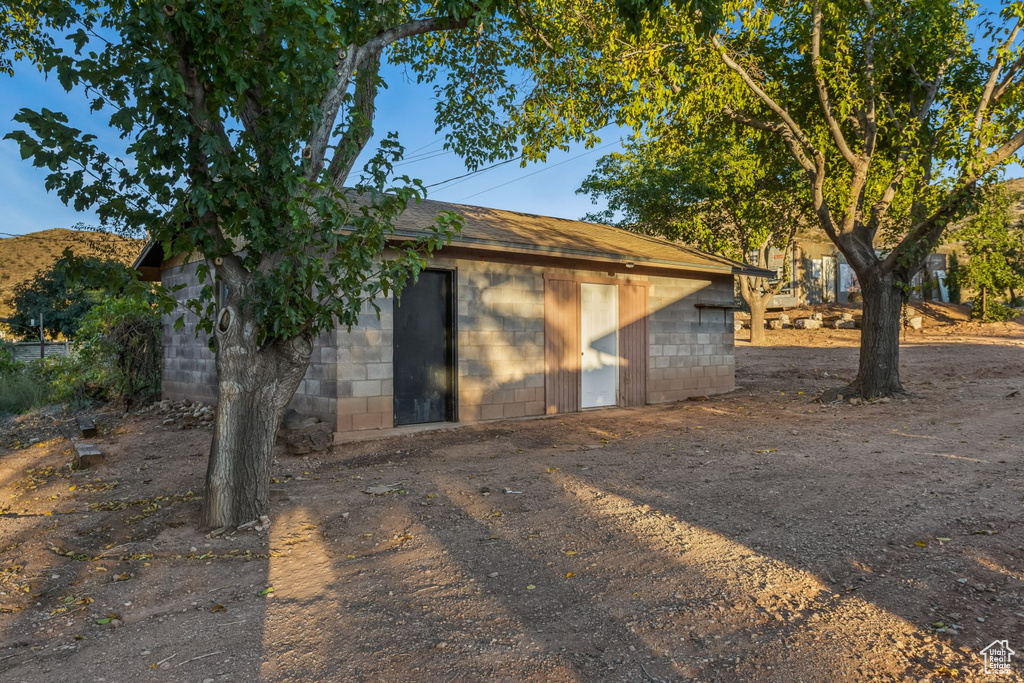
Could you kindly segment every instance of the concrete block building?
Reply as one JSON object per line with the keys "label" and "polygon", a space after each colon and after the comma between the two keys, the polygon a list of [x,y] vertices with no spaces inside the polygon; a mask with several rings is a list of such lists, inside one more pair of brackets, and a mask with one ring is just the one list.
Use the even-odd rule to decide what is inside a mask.
{"label": "concrete block building", "polygon": [[[395,241],[417,236],[439,211],[455,211],[465,218],[462,233],[432,258],[426,271],[396,299],[378,299],[381,314],[363,313],[353,329],[339,328],[319,336],[311,364],[291,405],[301,413],[319,417],[338,433],[434,422],[472,422],[667,402],[734,389],[733,278],[736,273],[767,274],[749,266],[662,240],[603,225],[425,200],[400,217]],[[184,329],[173,330],[178,313],[165,318],[163,397],[217,403],[215,362],[205,337],[196,335],[196,318],[186,311]],[[184,284],[178,295],[181,300],[198,295],[197,263],[165,260],[155,244],[140,256],[136,267],[169,286]]]}

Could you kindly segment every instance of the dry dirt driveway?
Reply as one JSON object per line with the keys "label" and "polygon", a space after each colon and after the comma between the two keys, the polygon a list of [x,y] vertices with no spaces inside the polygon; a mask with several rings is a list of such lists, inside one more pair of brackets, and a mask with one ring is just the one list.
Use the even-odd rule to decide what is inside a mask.
{"label": "dry dirt driveway", "polygon": [[[1024,335],[1017,325],[979,336],[919,335],[908,340],[902,357],[909,398],[857,406],[817,404],[811,397],[852,377],[856,362],[855,336],[828,331],[776,333],[774,348],[738,348],[738,391],[706,401],[478,426],[347,445],[320,459],[279,459],[274,474],[289,498],[272,503],[270,531],[249,531],[211,539],[194,531],[209,431],[162,425],[156,415],[100,415],[108,464],[79,474],[65,470],[69,442],[56,437],[26,448],[15,443],[51,429],[45,416],[7,424],[0,467],[0,675],[3,681],[681,681],[1021,680],[1024,664]],[[1010,675],[986,676],[979,650],[998,638],[1021,653]],[[399,483],[394,493],[371,497],[363,489]]]}

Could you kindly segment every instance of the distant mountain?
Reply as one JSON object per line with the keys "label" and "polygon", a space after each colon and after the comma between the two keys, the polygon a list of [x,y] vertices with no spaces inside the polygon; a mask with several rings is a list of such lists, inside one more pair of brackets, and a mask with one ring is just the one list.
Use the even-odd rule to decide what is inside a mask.
{"label": "distant mountain", "polygon": [[9,238],[0,239],[0,317],[5,317],[12,312],[10,301],[17,286],[34,278],[37,273],[47,270],[59,259],[65,249],[70,248],[77,256],[91,256],[117,260],[129,266],[145,245],[145,241],[104,233],[63,229],[51,229]]}

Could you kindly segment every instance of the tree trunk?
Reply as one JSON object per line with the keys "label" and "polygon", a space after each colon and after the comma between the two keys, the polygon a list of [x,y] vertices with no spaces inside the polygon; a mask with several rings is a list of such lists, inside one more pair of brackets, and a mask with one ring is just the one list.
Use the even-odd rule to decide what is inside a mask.
{"label": "tree trunk", "polygon": [[765,313],[768,301],[758,293],[754,292],[747,302],[750,309],[750,341],[751,345],[763,345],[765,342]]}
{"label": "tree trunk", "polygon": [[220,313],[215,329],[218,382],[218,402],[200,522],[202,529],[234,527],[267,514],[272,455],[277,433],[285,410],[307,369],[312,348],[310,341],[302,338],[259,346],[254,321],[241,319],[234,308],[225,307]]}
{"label": "tree trunk", "polygon": [[981,288],[981,315],[980,317],[981,321],[985,321],[987,318],[987,287],[983,285]]}
{"label": "tree trunk", "polygon": [[864,273],[858,273],[863,299],[863,316],[858,374],[854,381],[840,393],[847,396],[854,395],[864,398],[886,397],[904,393],[899,376],[899,349],[900,319],[903,300],[902,291],[894,274],[876,266]]}

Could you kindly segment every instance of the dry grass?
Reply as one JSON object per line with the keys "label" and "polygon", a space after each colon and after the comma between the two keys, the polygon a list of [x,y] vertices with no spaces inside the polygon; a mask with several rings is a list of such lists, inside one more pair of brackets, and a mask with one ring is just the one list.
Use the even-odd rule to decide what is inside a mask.
{"label": "dry grass", "polygon": [[70,248],[77,256],[92,256],[115,259],[129,265],[139,253],[144,245],[144,241],[103,233],[65,229],[52,229],[10,238],[0,239],[0,318],[9,315],[12,311],[10,300],[17,286],[32,279],[36,274],[49,268],[59,259],[65,249]]}

